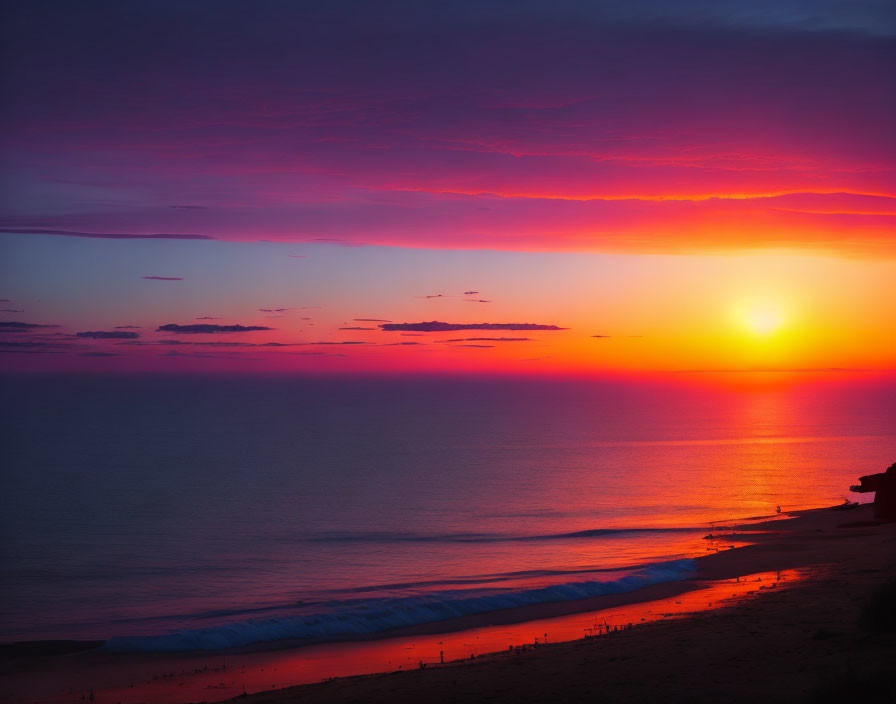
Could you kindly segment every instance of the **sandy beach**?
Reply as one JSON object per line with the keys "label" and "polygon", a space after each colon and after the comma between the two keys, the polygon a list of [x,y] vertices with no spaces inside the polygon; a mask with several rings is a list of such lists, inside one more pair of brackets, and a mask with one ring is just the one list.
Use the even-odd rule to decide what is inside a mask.
{"label": "sandy beach", "polygon": [[878,587],[896,577],[896,525],[873,522],[869,505],[846,511],[823,509],[804,512],[790,519],[717,527],[707,540],[709,554],[697,559],[697,574],[690,580],[657,585],[626,594],[508,610],[390,632],[386,637],[359,643],[334,643],[255,652],[206,654],[119,654],[97,651],[38,653],[9,649],[2,661],[3,701],[67,702],[93,698],[99,702],[156,702],[221,701],[233,696],[253,702],[538,701],[707,701],[810,701],[815,692],[831,692],[833,684],[856,689],[883,677],[892,684],[896,659],[896,633],[867,631],[859,624],[861,613]]}
{"label": "sandy beach", "polygon": [[752,545],[700,558],[700,577],[722,580],[741,574],[799,568],[801,578],[782,589],[767,589],[753,598],[735,600],[725,607],[694,613],[686,618],[654,622],[605,636],[555,644],[409,672],[350,678],[255,695],[243,700],[257,704],[297,702],[415,702],[419,701],[556,702],[600,701],[609,702],[705,702],[896,701],[896,632],[871,632],[859,625],[861,614],[877,588],[896,577],[896,524],[874,524],[869,505],[850,511],[820,510],[807,512],[790,521],[750,527]]}

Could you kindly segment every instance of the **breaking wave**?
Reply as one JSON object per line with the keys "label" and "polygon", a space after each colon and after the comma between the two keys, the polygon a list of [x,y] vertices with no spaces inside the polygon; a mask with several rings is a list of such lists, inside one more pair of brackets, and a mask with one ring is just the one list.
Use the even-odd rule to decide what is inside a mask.
{"label": "breaking wave", "polygon": [[220,650],[289,639],[310,643],[354,639],[384,632],[393,629],[512,608],[554,602],[562,602],[633,591],[650,585],[684,579],[693,574],[696,563],[691,559],[681,559],[647,565],[630,571],[627,575],[611,580],[571,581],[535,587],[529,586],[512,589],[462,589],[442,590],[407,596],[355,599],[296,605],[289,611],[270,618],[241,620],[224,624],[157,635],[113,638],[107,641],[103,648],[114,651],[155,651],[160,652]]}

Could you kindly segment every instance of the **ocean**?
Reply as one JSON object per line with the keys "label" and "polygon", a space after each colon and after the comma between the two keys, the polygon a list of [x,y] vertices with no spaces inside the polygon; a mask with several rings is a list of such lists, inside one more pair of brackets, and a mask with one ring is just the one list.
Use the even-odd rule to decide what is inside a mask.
{"label": "ocean", "polygon": [[3,379],[0,640],[103,639],[112,651],[169,651],[264,646],[281,639],[317,642],[358,638],[393,628],[516,606],[621,592],[689,576],[715,524],[842,502],[858,475],[881,471],[896,459],[896,385],[891,381],[833,374],[826,380],[750,385],[697,375],[666,381],[442,377],[92,377],[35,376]]}

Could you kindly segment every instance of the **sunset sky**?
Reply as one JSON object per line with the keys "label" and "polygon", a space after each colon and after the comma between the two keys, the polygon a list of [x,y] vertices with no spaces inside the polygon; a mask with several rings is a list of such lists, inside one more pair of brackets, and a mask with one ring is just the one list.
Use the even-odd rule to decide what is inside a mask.
{"label": "sunset sky", "polygon": [[443,371],[615,373],[774,370],[896,370],[896,13],[884,2],[690,0],[683,2],[483,2],[437,4],[408,2],[10,3],[3,23],[2,210],[0,217],[0,364],[12,371]]}

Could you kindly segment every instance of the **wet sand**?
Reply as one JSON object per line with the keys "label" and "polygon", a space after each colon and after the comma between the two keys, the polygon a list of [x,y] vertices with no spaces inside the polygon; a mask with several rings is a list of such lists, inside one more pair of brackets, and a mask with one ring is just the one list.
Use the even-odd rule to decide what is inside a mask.
{"label": "wet sand", "polygon": [[[874,525],[868,505],[851,511],[820,510],[805,512],[793,519],[716,530],[694,580],[657,585],[627,594],[503,611],[392,632],[367,643],[338,643],[250,653],[126,655],[89,652],[23,654],[0,661],[3,701],[75,702],[93,692],[96,703],[220,701],[244,692],[261,692],[238,700],[254,702],[537,701],[708,701],[803,701],[827,680],[853,674],[861,680],[896,667],[896,635],[864,633],[858,626],[859,613],[876,586],[896,576],[896,524]],[[340,679],[291,687],[329,677]],[[346,677],[390,670],[399,672]]]}

